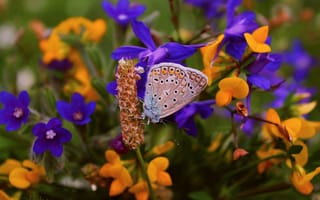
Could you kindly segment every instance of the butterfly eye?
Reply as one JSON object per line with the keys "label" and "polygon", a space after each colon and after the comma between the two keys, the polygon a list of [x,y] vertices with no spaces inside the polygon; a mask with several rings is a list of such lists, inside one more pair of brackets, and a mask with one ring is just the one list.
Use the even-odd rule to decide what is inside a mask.
{"label": "butterfly eye", "polygon": [[174,102],[178,101],[174,98],[173,101]]}
{"label": "butterfly eye", "polygon": [[158,82],[160,80],[157,78],[152,79],[156,82]]}
{"label": "butterfly eye", "polygon": [[178,91],[176,90],[173,92],[176,94],[178,94]]}
{"label": "butterfly eye", "polygon": [[165,105],[162,106],[165,108],[169,107],[165,104]]}

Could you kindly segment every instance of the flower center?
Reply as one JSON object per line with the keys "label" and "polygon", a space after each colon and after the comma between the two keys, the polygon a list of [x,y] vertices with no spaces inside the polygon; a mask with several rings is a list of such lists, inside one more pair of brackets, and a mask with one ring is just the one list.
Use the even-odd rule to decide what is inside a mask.
{"label": "flower center", "polygon": [[51,129],[47,131],[46,132],[46,139],[53,139],[56,135],[56,133]]}
{"label": "flower center", "polygon": [[78,112],[73,113],[73,119],[76,120],[82,120],[83,119],[83,115],[82,112],[78,111]]}
{"label": "flower center", "polygon": [[128,16],[125,14],[119,14],[118,17],[119,20],[124,20],[128,19]]}
{"label": "flower center", "polygon": [[23,114],[23,109],[21,108],[15,108],[13,114],[12,115],[16,118],[18,119],[22,117],[24,113]]}

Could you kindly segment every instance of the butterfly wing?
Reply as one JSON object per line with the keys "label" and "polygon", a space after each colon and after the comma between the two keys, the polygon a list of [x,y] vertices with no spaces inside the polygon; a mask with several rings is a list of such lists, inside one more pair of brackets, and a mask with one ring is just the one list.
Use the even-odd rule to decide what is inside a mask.
{"label": "butterfly wing", "polygon": [[151,67],[146,87],[144,114],[152,120],[152,122],[158,122],[160,119],[170,115],[176,112],[189,103],[198,95],[203,91],[207,84],[207,77],[203,73],[198,70],[190,68],[185,67],[181,65],[174,63],[161,63]]}

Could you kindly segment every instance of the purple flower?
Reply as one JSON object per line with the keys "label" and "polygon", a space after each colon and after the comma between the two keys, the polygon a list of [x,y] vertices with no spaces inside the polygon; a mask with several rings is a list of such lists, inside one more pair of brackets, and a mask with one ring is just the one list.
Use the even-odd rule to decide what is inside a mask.
{"label": "purple flower", "polygon": [[257,54],[256,56],[256,60],[252,63],[247,66],[246,69],[249,73],[247,77],[249,83],[264,90],[268,90],[271,88],[272,84],[276,84],[275,82],[275,78],[276,74],[273,72],[275,71],[279,68],[282,62],[282,58],[280,54],[274,53],[265,53],[263,54]]}
{"label": "purple flower", "polygon": [[47,68],[61,71],[66,71],[70,69],[73,65],[74,64],[67,59],[62,59],[64,60],[59,61],[61,60],[54,60],[47,64],[46,64],[42,62],[41,61],[41,65]]}
{"label": "purple flower", "polygon": [[117,136],[111,141],[110,146],[119,154],[125,154],[130,151],[129,150],[124,144],[122,138],[122,134],[120,134]]}
{"label": "purple flower", "polygon": [[112,3],[108,1],[103,1],[102,6],[107,15],[115,20],[116,22],[122,26],[126,26],[131,22],[129,21],[134,20],[138,17],[143,14],[146,8],[144,5],[140,5],[136,3],[132,4],[130,4],[129,0],[119,0],[116,6],[115,4],[115,7]]}
{"label": "purple flower", "polygon": [[189,4],[199,8],[203,10],[205,14],[207,19],[210,19],[219,18],[224,14],[225,6],[224,0],[185,0],[185,2]]}
{"label": "purple flower", "polygon": [[133,59],[138,58],[139,60],[138,66],[146,67],[147,66],[149,67],[155,64],[162,62],[180,62],[195,53],[197,49],[203,46],[203,44],[195,45],[182,45],[178,43],[174,42],[169,42],[157,47],[155,43],[152,39],[151,33],[148,27],[142,22],[136,21],[132,21],[131,24],[133,30],[135,34],[146,47],[128,46],[123,46],[118,48],[112,52],[112,58],[116,60],[120,60],[122,58]]}
{"label": "purple flower", "polygon": [[72,137],[71,133],[66,129],[65,130],[62,126],[62,122],[58,119],[56,118],[52,118],[47,124],[43,123],[39,123],[34,126],[32,130],[32,132],[36,137],[36,139],[33,145],[33,150],[37,155],[43,153],[48,150],[55,156],[58,157],[62,156],[63,148],[62,144],[70,141]]}
{"label": "purple flower", "polygon": [[14,131],[20,128],[22,123],[26,123],[28,119],[29,115],[29,110],[28,108],[30,101],[28,93],[25,91],[20,92],[19,97],[17,98],[9,92],[3,91],[1,92],[0,93],[0,101],[3,105],[1,110],[0,108],[0,124],[5,124],[6,126],[6,130],[9,131]]}
{"label": "purple flower", "polygon": [[309,55],[309,53],[304,50],[300,41],[296,40],[293,44],[291,51],[284,53],[284,62],[294,67],[294,78],[296,81],[300,81],[304,80],[307,76],[310,70],[316,63],[315,59]]}
{"label": "purple flower", "polygon": [[89,122],[90,120],[90,115],[94,112],[96,104],[95,102],[91,102],[87,104],[85,102],[83,96],[82,97],[79,93],[75,93],[72,95],[72,99],[70,103],[63,101],[58,101],[56,105],[58,113],[65,119],[74,123],[75,124],[79,125],[83,125]]}
{"label": "purple flower", "polygon": [[[235,58],[239,60],[241,60],[242,56],[245,51],[247,44],[244,38],[244,33],[249,32],[253,32],[258,26],[258,25],[255,20],[255,13],[251,12],[244,12],[234,17],[233,15],[234,11],[232,13],[232,8],[235,9],[235,7],[230,7],[231,12],[230,10],[227,16],[227,26],[225,32],[224,31],[225,37],[222,44],[226,44],[226,52]],[[238,4],[232,4],[234,6]]]}
{"label": "purple flower", "polygon": [[210,117],[213,112],[213,110],[212,105],[216,102],[213,100],[205,100],[207,101],[195,102],[191,103],[187,105],[179,111],[175,113],[175,120],[178,125],[178,128],[183,128],[187,133],[188,134],[192,136],[196,136],[197,134],[197,130],[196,125],[193,118],[196,114],[200,114],[201,117],[205,119],[209,117]]}

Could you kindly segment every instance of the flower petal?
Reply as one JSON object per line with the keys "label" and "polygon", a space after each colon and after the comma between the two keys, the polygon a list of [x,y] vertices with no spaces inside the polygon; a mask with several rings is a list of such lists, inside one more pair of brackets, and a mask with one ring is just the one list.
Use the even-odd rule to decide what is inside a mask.
{"label": "flower petal", "polygon": [[121,46],[113,51],[111,55],[112,59],[117,60],[121,60],[119,59],[124,58],[131,59],[138,58],[139,54],[144,51],[146,50],[146,48],[133,46]]}
{"label": "flower petal", "polygon": [[135,20],[131,22],[132,28],[135,34],[139,39],[147,48],[151,50],[155,50],[156,48],[156,46],[152,38],[150,30],[143,22],[137,21]]}
{"label": "flower petal", "polygon": [[28,172],[28,170],[24,168],[15,168],[9,175],[9,180],[10,184],[17,188],[21,189],[25,189],[29,187],[32,184],[27,180],[26,175]]}

